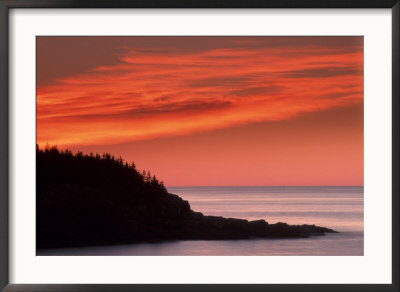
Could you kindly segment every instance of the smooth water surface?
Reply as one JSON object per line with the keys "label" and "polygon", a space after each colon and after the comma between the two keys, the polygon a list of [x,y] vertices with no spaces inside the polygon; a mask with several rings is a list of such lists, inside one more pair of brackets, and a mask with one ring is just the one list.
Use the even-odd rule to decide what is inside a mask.
{"label": "smooth water surface", "polygon": [[363,255],[363,187],[286,187],[168,187],[168,191],[178,195],[189,202],[193,210],[201,212],[206,215],[214,215],[252,220],[263,219],[270,223],[283,222],[290,224],[313,224],[334,229],[340,233],[297,239],[262,239],[240,240],[206,241],[201,240],[191,241],[174,241],[159,243],[149,243],[101,247],[39,250],[36,255],[102,255],[125,256],[129,255],[156,256],[206,255],[251,256],[269,255],[274,256],[290,255],[294,256],[301,255],[351,255],[358,256]]}

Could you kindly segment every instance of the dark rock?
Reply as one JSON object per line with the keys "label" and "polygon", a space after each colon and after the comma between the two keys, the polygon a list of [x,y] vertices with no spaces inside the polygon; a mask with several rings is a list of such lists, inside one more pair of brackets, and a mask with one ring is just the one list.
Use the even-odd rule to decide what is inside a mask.
{"label": "dark rock", "polygon": [[164,186],[154,178],[146,181],[133,167],[124,166],[120,160],[116,162],[110,158],[99,158],[72,154],[68,152],[60,152],[54,148],[46,151],[37,150],[37,248],[45,248],[121,244],[150,241],[199,239],[208,240],[262,238],[284,238],[307,237],[314,235],[322,235],[333,230],[313,225],[290,225],[283,223],[269,224],[263,220],[250,221],[242,219],[205,216],[201,213],[191,210],[189,203],[176,195],[168,193]]}

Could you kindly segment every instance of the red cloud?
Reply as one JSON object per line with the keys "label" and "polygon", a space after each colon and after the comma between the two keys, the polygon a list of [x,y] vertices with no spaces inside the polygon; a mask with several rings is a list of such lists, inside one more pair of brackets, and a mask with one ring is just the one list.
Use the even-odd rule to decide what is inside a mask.
{"label": "red cloud", "polygon": [[120,58],[120,63],[112,66],[99,66],[89,72],[60,79],[53,85],[37,87],[37,140],[39,144],[68,145],[112,144],[170,135],[180,135],[262,121],[272,121],[288,119],[303,113],[350,105],[363,100],[363,56],[362,47],[351,50],[336,47],[329,43],[325,45],[309,45],[305,42],[285,47],[260,47],[258,42],[242,40],[246,47],[223,48],[181,53],[170,49],[166,51],[129,48]]}

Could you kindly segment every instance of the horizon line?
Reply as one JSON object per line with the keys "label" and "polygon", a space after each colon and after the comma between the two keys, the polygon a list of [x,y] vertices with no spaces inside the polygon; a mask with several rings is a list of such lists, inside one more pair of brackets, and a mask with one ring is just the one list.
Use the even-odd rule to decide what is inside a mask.
{"label": "horizon line", "polygon": [[173,185],[169,186],[167,185],[164,187],[168,188],[168,187],[172,188],[177,187],[364,187],[364,185]]}

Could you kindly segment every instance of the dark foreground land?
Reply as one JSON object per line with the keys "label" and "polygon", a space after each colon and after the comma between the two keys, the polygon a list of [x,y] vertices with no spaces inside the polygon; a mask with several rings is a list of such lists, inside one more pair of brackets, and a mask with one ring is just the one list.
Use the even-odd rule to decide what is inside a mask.
{"label": "dark foreground land", "polygon": [[138,173],[134,164],[128,164],[107,154],[101,156],[74,154],[68,151],[60,151],[55,148],[48,148],[44,150],[37,149],[37,249],[119,244],[171,240],[188,240],[192,239],[203,240],[241,239],[258,238],[295,238],[326,234],[335,230],[313,225],[289,225],[284,223],[270,224],[263,220],[251,221],[240,219],[206,216],[191,209],[189,203],[176,195],[168,193],[162,182],[147,172]]}

